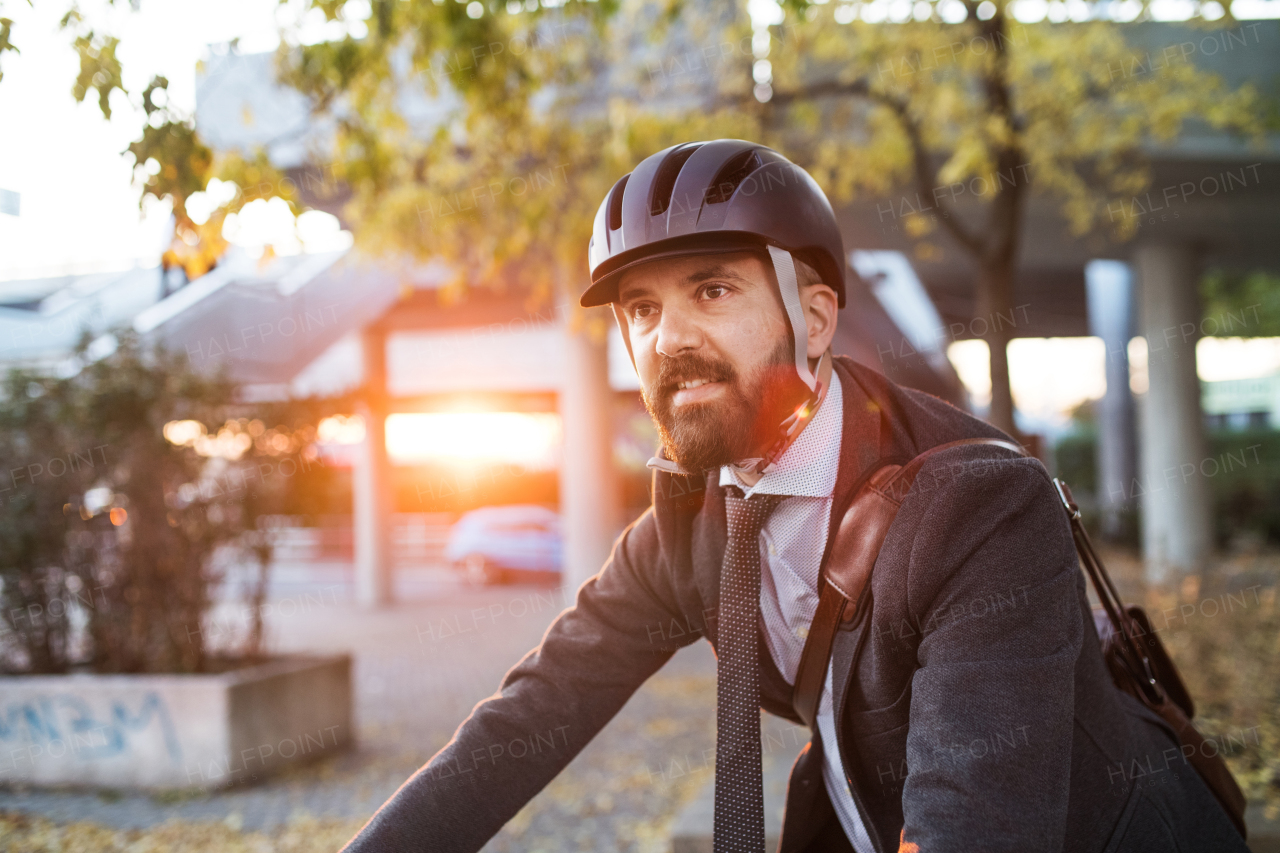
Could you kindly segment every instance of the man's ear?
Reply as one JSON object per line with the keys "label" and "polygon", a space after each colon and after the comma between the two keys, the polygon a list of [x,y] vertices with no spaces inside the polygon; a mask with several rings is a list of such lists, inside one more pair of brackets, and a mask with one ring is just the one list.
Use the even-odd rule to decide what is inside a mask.
{"label": "man's ear", "polygon": [[808,327],[808,337],[807,354],[810,359],[817,359],[830,347],[835,331],[838,313],[838,297],[832,288],[822,282],[802,287],[801,294],[801,301]]}

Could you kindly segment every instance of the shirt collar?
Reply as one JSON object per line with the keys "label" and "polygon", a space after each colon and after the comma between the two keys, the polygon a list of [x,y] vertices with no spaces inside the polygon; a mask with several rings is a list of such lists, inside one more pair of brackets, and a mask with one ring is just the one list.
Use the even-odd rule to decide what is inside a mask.
{"label": "shirt collar", "polygon": [[818,497],[832,497],[837,476],[843,423],[842,385],[834,369],[831,374],[830,388],[818,411],[791,445],[777,461],[774,469],[762,476],[755,486],[748,488],[729,466],[721,466],[719,483],[722,487],[732,485],[742,489],[745,498],[756,493],[778,495]]}

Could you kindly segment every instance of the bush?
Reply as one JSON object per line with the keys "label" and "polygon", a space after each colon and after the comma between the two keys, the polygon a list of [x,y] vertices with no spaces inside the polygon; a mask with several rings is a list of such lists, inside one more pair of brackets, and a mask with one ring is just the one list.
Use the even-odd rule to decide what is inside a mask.
{"label": "bush", "polygon": [[1215,509],[1215,532],[1221,545],[1241,537],[1258,538],[1272,545],[1280,545],[1280,431],[1268,430],[1210,433],[1211,453],[1219,463],[1222,473],[1210,479]]}
{"label": "bush", "polygon": [[[1206,460],[1203,469],[1208,476],[1212,497],[1215,535],[1219,547],[1244,538],[1258,540],[1273,546],[1280,546],[1280,430],[1210,431],[1207,437],[1212,465]],[[1096,515],[1097,480],[1095,461],[1096,436],[1092,430],[1083,430],[1063,437],[1054,448],[1055,474],[1070,484],[1074,493],[1083,498],[1082,508],[1091,527]]]}
{"label": "bush", "polygon": [[1097,491],[1097,479],[1095,459],[1096,445],[1096,434],[1091,430],[1068,434],[1060,439],[1054,447],[1055,475],[1068,483],[1076,494],[1082,493],[1093,498]]}
{"label": "bush", "polygon": [[[61,673],[82,665],[98,672],[200,672],[211,666],[202,626],[223,566],[230,560],[248,561],[259,569],[248,596],[259,603],[264,593],[271,541],[256,521],[276,510],[291,485],[286,471],[314,467],[310,410],[298,403],[261,408],[253,413],[237,403],[234,383],[194,372],[180,355],[146,349],[134,335],[121,333],[114,353],[65,378],[12,369],[0,386],[0,459],[6,459],[0,518],[0,669],[12,673]],[[254,658],[260,653],[262,630],[256,607],[236,653]]]}

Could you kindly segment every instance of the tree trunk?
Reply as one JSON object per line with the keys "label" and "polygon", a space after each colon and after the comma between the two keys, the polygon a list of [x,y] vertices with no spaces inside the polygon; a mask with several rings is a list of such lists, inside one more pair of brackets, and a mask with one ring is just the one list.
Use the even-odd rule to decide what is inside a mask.
{"label": "tree trunk", "polygon": [[971,330],[988,343],[990,358],[991,400],[987,420],[993,425],[1017,438],[1009,372],[1008,347],[1016,321],[1013,294],[1013,264],[1011,258],[999,258],[982,263],[978,275],[977,315],[971,322]]}

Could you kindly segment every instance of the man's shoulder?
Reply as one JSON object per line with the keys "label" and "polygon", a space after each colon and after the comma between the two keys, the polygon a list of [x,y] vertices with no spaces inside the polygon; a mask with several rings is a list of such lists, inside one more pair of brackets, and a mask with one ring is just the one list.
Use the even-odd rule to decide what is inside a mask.
{"label": "man's shoulder", "polygon": [[[1048,473],[1040,461],[1000,445],[975,443],[950,448],[932,453],[917,473],[910,495],[914,510],[925,510],[924,504],[940,498],[958,515],[987,511],[998,505],[1007,505],[1017,496],[1034,504],[1052,506],[1053,487]],[[937,397],[896,384],[870,368],[845,357],[836,358],[847,390],[851,382],[882,411],[881,428],[889,433],[882,437],[881,460],[901,463],[944,444],[963,439],[991,439],[1018,445],[1016,440],[1003,431]]]}

